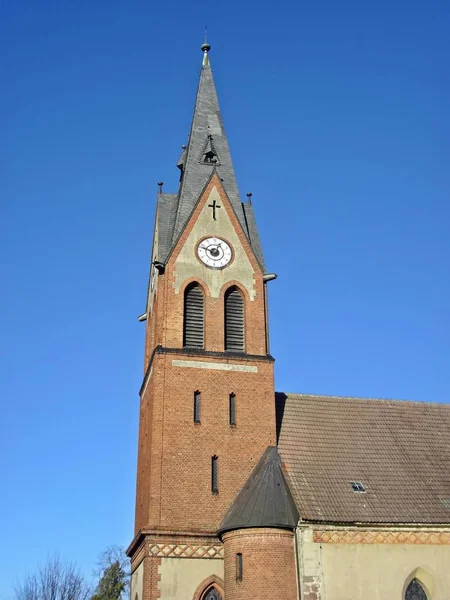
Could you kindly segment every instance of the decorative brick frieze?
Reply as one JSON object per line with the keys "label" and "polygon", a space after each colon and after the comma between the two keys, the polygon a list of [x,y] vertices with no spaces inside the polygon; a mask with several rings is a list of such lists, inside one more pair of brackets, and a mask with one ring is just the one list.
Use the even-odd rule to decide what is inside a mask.
{"label": "decorative brick frieze", "polygon": [[217,545],[211,546],[203,545],[181,544],[161,543],[156,544],[150,544],[149,548],[149,552],[151,556],[165,557],[184,558],[223,559],[223,545]]}
{"label": "decorative brick frieze", "polygon": [[450,544],[450,531],[446,531],[400,530],[392,531],[386,530],[382,531],[370,530],[315,530],[313,536],[314,542],[319,543],[346,544],[404,544],[427,545],[446,545]]}

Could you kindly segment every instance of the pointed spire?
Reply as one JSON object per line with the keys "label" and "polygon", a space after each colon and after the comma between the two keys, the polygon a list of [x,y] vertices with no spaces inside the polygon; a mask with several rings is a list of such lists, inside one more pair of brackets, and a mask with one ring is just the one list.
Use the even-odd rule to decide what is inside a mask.
{"label": "pointed spire", "polygon": [[208,54],[211,48],[207,40],[205,27],[205,40],[201,47],[203,54],[203,58],[192,123],[188,143],[183,149],[176,166],[180,169],[180,185],[177,195],[163,193],[159,194],[158,208],[160,237],[159,246],[159,258],[164,262],[176,244],[204,188],[214,172],[218,175],[243,230],[248,239],[263,270],[265,269],[258,233],[251,203],[242,203],[240,198],[223,123]]}
{"label": "pointed spire", "polygon": [[209,64],[209,59],[208,52],[209,52],[211,48],[210,44],[208,44],[207,39],[207,24],[205,24],[205,35],[204,42],[201,47],[202,50],[204,54],[203,55],[203,59],[202,66],[208,66]]}
{"label": "pointed spire", "polygon": [[245,232],[247,228],[244,214],[238,190],[227,139],[224,128],[212,72],[209,60],[209,52],[212,46],[207,42],[205,30],[205,40],[201,47],[203,54],[203,59],[193,118],[183,166],[183,174],[178,195],[179,201],[173,234],[172,245],[176,242],[204,187],[215,168]]}

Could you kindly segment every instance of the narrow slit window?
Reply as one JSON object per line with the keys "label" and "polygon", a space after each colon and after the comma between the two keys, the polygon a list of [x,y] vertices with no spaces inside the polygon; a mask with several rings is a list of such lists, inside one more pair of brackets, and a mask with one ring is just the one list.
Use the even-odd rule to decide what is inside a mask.
{"label": "narrow slit window", "polygon": [[194,392],[194,405],[193,409],[194,417],[194,423],[200,423],[201,417],[201,394],[198,390]]}
{"label": "narrow slit window", "polygon": [[229,394],[229,423],[232,427],[236,425],[236,397],[234,393]]}
{"label": "narrow slit window", "polygon": [[218,494],[219,490],[218,485],[218,457],[214,455],[212,458],[211,463],[211,490],[213,494]]}
{"label": "narrow slit window", "polygon": [[243,560],[242,553],[237,553],[236,556],[236,580],[241,581],[243,578]]}
{"label": "narrow slit window", "polygon": [[225,334],[225,351],[244,352],[245,348],[244,315],[244,300],[242,295],[237,287],[231,287],[226,291],[224,300]]}
{"label": "narrow slit window", "polygon": [[185,289],[184,300],[183,347],[204,348],[204,296],[202,288],[198,284],[194,282]]}

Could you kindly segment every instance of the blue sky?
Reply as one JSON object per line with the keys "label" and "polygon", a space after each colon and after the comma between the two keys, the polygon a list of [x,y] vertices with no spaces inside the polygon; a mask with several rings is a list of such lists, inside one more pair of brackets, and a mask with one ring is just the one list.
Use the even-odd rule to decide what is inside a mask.
{"label": "blue sky", "polygon": [[276,359],[277,390],[450,402],[450,235],[450,156],[449,5],[444,0],[311,2],[190,2],[5,0],[0,7],[1,71],[1,236],[3,293],[0,297],[2,339],[0,449],[3,492],[0,497],[3,542],[0,549],[0,599],[10,599],[14,583],[52,552],[75,561],[89,576],[101,551],[112,542],[127,546],[133,535],[138,396],[142,373],[144,326],[135,319],[144,309],[157,181],[164,180],[166,192],[177,188],[176,160],[188,134],[200,66],[204,21],[208,21],[211,60],[241,193],[252,192],[268,268],[280,277],[270,285],[271,349]]}

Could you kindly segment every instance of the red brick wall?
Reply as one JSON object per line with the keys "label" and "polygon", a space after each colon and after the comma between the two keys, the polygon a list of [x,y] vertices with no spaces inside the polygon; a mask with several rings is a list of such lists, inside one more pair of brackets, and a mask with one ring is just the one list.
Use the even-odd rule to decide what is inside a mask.
{"label": "red brick wall", "polygon": [[[266,324],[263,274],[228,200],[218,177],[214,176],[204,191],[196,209],[193,214],[189,223],[182,234],[166,266],[164,274],[158,276],[157,293],[151,317],[147,322],[147,327],[145,351],[145,370],[154,348],[158,345],[181,348],[183,339],[183,290],[176,294],[173,286],[175,279],[175,261],[192,229],[201,210],[213,187],[216,186],[223,204],[229,206],[228,213],[238,235],[241,243],[248,256],[254,272],[256,295],[254,300],[250,301],[245,290],[236,282],[230,281],[222,288],[221,298],[211,298],[206,288],[205,309],[205,346],[208,350],[219,351],[224,351],[223,320],[223,296],[227,288],[235,283],[243,291],[245,298],[246,353],[266,355]],[[186,281],[183,285],[187,285],[190,281]]]}
{"label": "red brick wall", "polygon": [[143,589],[143,600],[158,600],[160,597],[158,586],[160,580],[160,576],[158,572],[158,569],[161,564],[161,558],[157,557],[146,557],[144,560]]}
{"label": "red brick wall", "polygon": [[[292,532],[283,530],[264,528],[258,529],[254,528],[226,533],[223,537],[225,554],[224,559],[226,600],[273,600],[279,598],[286,600],[297,600],[297,588],[294,537]],[[241,581],[236,579],[236,553],[242,553],[243,569],[243,577]]]}
{"label": "red brick wall", "polygon": [[[172,366],[172,360],[206,360],[202,358],[173,354],[157,354],[154,359],[152,376],[143,397],[142,405],[136,529],[160,527],[183,530],[216,530],[229,506],[267,446],[275,444],[273,376],[273,363],[266,361],[251,361],[217,358],[207,358],[208,362],[257,366],[259,373],[217,371]],[[211,458],[214,454],[219,457],[219,494],[211,494]],[[199,424],[193,422],[193,394],[196,389],[201,390],[201,420]],[[236,395],[236,426],[229,426],[229,395],[233,391]]]}

